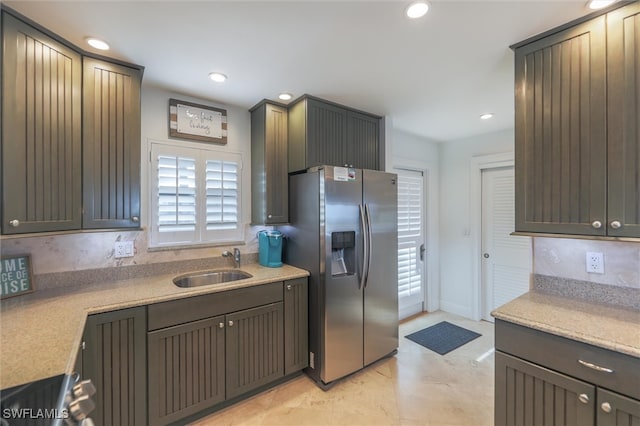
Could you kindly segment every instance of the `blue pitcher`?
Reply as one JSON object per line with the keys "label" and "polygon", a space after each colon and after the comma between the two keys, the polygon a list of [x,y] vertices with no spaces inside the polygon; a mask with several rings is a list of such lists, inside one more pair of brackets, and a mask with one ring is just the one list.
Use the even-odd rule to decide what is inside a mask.
{"label": "blue pitcher", "polygon": [[283,236],[281,232],[276,230],[263,230],[258,232],[259,254],[259,264],[268,267],[282,267],[282,246]]}

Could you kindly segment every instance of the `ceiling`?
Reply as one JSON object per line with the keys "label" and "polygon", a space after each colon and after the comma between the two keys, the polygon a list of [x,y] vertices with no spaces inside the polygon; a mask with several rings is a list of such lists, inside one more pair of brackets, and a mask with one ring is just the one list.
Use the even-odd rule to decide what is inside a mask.
{"label": "ceiling", "polygon": [[[337,1],[333,0],[247,1],[23,1],[4,1],[8,6],[84,49],[93,51],[84,41],[88,35],[105,39],[113,48],[105,55],[145,66],[144,85],[152,85],[213,102],[249,108],[264,98],[275,99],[280,92],[291,92],[295,97],[306,93],[388,117],[393,128],[438,142],[454,140],[513,127],[513,56],[509,45],[589,13],[584,1],[529,1],[433,0],[429,14],[419,20],[409,20],[403,13],[409,1]],[[211,71],[221,71],[230,77],[225,83],[214,83],[207,77]],[[496,113],[492,120],[479,120],[483,112]]]}

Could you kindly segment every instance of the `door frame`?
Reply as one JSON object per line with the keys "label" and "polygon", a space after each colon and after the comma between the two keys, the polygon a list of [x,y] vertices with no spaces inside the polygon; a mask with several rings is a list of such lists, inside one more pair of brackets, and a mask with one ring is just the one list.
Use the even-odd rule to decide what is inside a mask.
{"label": "door frame", "polygon": [[472,241],[472,299],[471,304],[473,320],[480,321],[482,317],[482,299],[481,295],[482,279],[482,266],[481,262],[482,248],[482,174],[483,170],[510,167],[515,166],[514,157],[514,152],[494,154],[475,156],[471,158],[469,175],[470,179],[470,226]]}

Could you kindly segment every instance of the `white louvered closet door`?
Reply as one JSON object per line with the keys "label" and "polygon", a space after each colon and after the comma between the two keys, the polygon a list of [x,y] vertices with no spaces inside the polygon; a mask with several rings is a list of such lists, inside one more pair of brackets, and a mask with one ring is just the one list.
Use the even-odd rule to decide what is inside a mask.
{"label": "white louvered closet door", "polygon": [[420,247],[425,244],[423,206],[424,208],[424,182],[423,173],[419,171],[405,170],[399,169],[394,171],[398,174],[398,277],[399,307],[401,312],[411,306],[419,305],[419,311],[423,310],[424,296],[423,286],[424,282],[424,267],[426,261],[421,260]]}
{"label": "white louvered closet door", "polygon": [[515,230],[514,173],[513,167],[490,169],[482,171],[482,249],[483,281],[482,285],[483,295],[483,319],[493,321],[490,312],[494,309],[516,298],[529,290],[529,278],[531,271],[531,241],[530,237],[514,236],[509,235]]}

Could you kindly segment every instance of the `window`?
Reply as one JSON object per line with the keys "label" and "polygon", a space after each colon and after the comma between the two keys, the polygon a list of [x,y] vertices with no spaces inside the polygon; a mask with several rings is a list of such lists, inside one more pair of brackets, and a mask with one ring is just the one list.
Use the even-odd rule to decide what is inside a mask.
{"label": "window", "polygon": [[241,195],[240,182],[242,163],[240,154],[223,152],[205,148],[187,148],[157,143],[151,143],[151,218],[150,245],[156,247],[244,241],[241,219]]}

